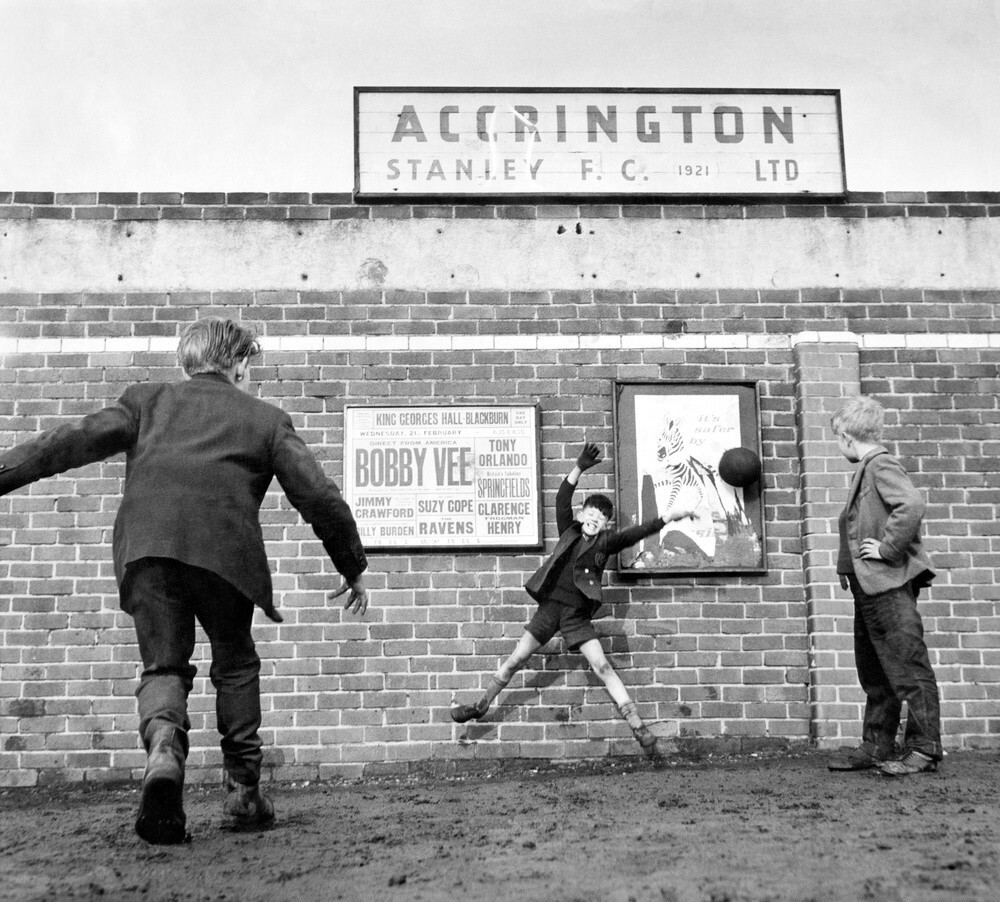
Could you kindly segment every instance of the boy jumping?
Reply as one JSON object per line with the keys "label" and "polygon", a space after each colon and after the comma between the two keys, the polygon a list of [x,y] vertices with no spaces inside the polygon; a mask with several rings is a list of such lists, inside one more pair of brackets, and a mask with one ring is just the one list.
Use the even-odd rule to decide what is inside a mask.
{"label": "boy jumping", "polygon": [[451,718],[459,723],[484,717],[493,701],[537,650],[560,631],[569,650],[582,653],[625,719],[644,752],[649,755],[655,754],[656,738],[642,720],[622,681],[606,657],[591,620],[602,604],[602,574],[608,558],[649,535],[660,532],[667,522],[693,516],[697,498],[680,498],[667,514],[617,532],[609,531],[609,522],[613,515],[613,503],[603,494],[593,494],[585,499],[579,519],[573,519],[572,495],[582,473],[600,462],[600,450],[595,443],[587,443],[580,454],[575,467],[560,485],[556,499],[557,525],[560,537],[552,554],[526,583],[526,590],[539,606],[513,652],[491,679],[482,698],[473,705],[454,705],[451,710]]}

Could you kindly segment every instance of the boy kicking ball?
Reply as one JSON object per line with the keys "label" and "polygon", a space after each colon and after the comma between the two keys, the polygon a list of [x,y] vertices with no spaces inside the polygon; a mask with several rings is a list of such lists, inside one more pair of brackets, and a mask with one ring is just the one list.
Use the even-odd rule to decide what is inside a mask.
{"label": "boy kicking ball", "polygon": [[451,718],[459,724],[484,717],[493,701],[537,650],[559,632],[570,650],[580,652],[601,681],[645,753],[653,756],[656,751],[656,738],[642,720],[622,681],[606,657],[591,620],[602,604],[602,575],[608,558],[648,536],[661,531],[667,522],[693,516],[698,498],[693,489],[681,495],[667,514],[619,531],[610,531],[609,524],[613,514],[613,505],[605,495],[595,494],[586,497],[579,518],[574,519],[572,507],[573,492],[582,473],[600,462],[600,450],[595,443],[586,443],[575,466],[559,487],[556,499],[557,525],[560,537],[552,554],[526,583],[526,590],[539,606],[513,652],[493,676],[482,698],[473,705],[454,705],[451,710]]}

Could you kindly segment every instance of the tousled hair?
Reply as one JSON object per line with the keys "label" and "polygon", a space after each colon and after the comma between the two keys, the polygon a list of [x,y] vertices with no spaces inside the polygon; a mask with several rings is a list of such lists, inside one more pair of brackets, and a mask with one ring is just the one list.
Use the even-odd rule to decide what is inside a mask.
{"label": "tousled hair", "polygon": [[596,493],[588,496],[583,503],[583,508],[591,507],[595,508],[603,514],[608,520],[612,519],[614,511],[614,505],[608,497],[600,493]]}
{"label": "tousled hair", "polygon": [[259,355],[261,350],[253,328],[228,319],[216,317],[205,317],[192,323],[185,328],[180,338],[177,354],[178,361],[188,376],[200,373],[225,373],[242,359]]}
{"label": "tousled hair", "polygon": [[884,409],[880,403],[871,397],[857,396],[847,401],[832,417],[831,424],[835,434],[845,433],[862,442],[876,442],[881,439],[884,420]]}

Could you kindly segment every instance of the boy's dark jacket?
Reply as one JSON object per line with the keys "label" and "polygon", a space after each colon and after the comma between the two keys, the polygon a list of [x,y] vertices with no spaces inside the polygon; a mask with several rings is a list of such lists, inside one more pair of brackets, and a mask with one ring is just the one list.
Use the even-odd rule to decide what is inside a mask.
{"label": "boy's dark jacket", "polygon": [[[574,565],[573,579],[575,586],[591,603],[590,616],[594,615],[602,604],[602,579],[604,568],[609,557],[638,542],[645,537],[661,530],[665,524],[661,516],[617,532],[606,530],[598,534],[578,555]],[[582,534],[582,524],[573,518],[572,497],[575,486],[564,479],[558,490],[556,500],[556,520],[560,536],[554,551],[528,581],[525,587],[529,595],[538,602],[544,600],[550,587],[545,584],[556,563],[570,548],[575,540]]]}
{"label": "boy's dark jacket", "polygon": [[0,496],[37,480],[125,452],[126,470],[123,496],[114,526],[113,553],[116,578],[121,586],[129,563],[145,557],[166,557],[208,570],[226,580],[274,619],[272,584],[259,519],[259,507],[275,475],[289,500],[311,526],[339,571],[350,582],[368,566],[353,516],[334,482],[328,478],[297,434],[288,415],[275,406],[249,396],[219,374],[197,374],[188,381],[166,384],[148,383],[129,386],[116,403],[73,424],[63,425],[0,455]]}
{"label": "boy's dark jacket", "polygon": [[[847,503],[839,519],[840,542],[837,573],[854,573],[865,595],[876,595],[912,582],[919,588],[930,584],[935,575],[930,560],[922,546],[919,533],[925,506],[924,500],[897,459],[881,448],[867,454],[858,465],[848,493]],[[883,560],[861,558],[860,543],[867,538],[879,539],[879,552]]]}

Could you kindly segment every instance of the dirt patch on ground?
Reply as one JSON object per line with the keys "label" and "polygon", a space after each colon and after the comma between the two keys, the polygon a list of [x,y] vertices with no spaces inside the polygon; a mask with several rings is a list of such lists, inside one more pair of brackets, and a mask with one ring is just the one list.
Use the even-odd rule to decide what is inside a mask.
{"label": "dirt patch on ground", "polygon": [[223,827],[220,789],[189,787],[185,802],[193,841],[180,847],[150,847],[137,838],[132,827],[138,800],[137,788],[59,788],[7,790],[0,795],[0,900],[60,900],[72,898],[171,900],[525,900],[613,900],[617,902],[749,902],[753,900],[890,900],[894,902],[993,900],[1000,897],[1000,757],[993,753],[951,753],[939,773],[895,780],[872,773],[836,774],[826,771],[826,754],[805,751],[783,755],[756,755],[697,763],[620,759],[558,767],[508,763],[472,776],[383,778],[333,784],[271,785],[279,823],[265,832],[233,832]]}

